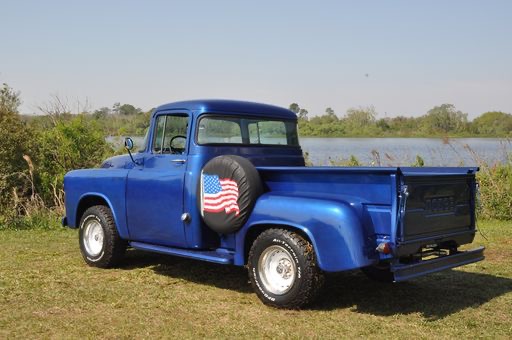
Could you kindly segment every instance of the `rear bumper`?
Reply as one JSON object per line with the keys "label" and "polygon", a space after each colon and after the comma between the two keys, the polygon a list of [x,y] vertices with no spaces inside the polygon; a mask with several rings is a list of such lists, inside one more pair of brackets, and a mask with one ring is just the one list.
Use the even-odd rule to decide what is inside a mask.
{"label": "rear bumper", "polygon": [[467,251],[459,252],[455,254],[441,257],[412,264],[399,264],[391,266],[391,270],[394,274],[395,282],[398,282],[407,280],[424,275],[452,268],[480,261],[484,259],[484,247],[480,247],[475,249]]}
{"label": "rear bumper", "polygon": [[67,227],[68,225],[67,218],[68,217],[64,216],[61,221],[61,223],[63,227]]}

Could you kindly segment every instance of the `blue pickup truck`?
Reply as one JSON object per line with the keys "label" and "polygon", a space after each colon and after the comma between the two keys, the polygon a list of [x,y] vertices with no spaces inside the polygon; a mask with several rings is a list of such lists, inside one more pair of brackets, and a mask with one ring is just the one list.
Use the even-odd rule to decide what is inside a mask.
{"label": "blue pickup truck", "polygon": [[136,151],[130,138],[124,142],[129,154],[106,159],[100,168],[69,171],[64,178],[66,214],[62,224],[79,229],[80,249],[85,263],[106,269],[119,263],[127,247],[229,265],[247,266],[251,283],[258,297],[266,304],[281,308],[299,308],[313,301],[322,286],[324,273],[361,269],[369,278],[384,282],[397,282],[482,260],[484,248],[462,251],[458,247],[472,242],[475,235],[475,199],[478,189],[475,177],[476,167],[431,168],[387,167],[306,167],[298,136],[296,115],[289,110],[269,105],[238,101],[206,100],[179,102],[163,105],[154,110],[144,145]]}

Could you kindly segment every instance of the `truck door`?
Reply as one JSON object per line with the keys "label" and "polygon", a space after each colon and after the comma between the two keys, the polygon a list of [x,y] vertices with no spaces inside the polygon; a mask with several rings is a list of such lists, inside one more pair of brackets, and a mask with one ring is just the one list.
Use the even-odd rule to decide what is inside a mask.
{"label": "truck door", "polygon": [[142,164],[133,168],[128,174],[126,195],[127,207],[127,218],[130,240],[160,245],[173,246],[185,246],[186,242],[183,223],[180,218],[183,211],[184,182],[187,163],[188,142],[187,138],[190,118],[187,113],[164,113],[156,116],[154,120],[149,149],[145,155]]}

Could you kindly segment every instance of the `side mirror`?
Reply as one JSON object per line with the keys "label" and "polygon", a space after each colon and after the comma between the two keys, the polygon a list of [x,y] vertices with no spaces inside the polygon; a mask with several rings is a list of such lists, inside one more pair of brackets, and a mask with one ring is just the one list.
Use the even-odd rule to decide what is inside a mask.
{"label": "side mirror", "polygon": [[133,149],[134,145],[133,141],[130,137],[126,137],[128,138],[125,138],[124,143],[125,148],[129,151],[131,151]]}
{"label": "side mirror", "polygon": [[133,149],[134,145],[133,141],[130,137],[126,137],[128,138],[125,138],[124,145],[132,161],[135,165],[139,165],[139,162],[135,160],[134,159],[132,154],[131,151]]}

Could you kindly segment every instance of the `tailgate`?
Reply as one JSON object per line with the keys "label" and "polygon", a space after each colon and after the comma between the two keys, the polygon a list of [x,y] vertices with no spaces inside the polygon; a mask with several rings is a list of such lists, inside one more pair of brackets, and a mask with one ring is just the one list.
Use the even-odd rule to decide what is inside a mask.
{"label": "tailgate", "polygon": [[403,167],[401,181],[402,191],[400,201],[400,221],[397,236],[397,244],[401,254],[411,253],[430,244],[451,243],[455,246],[472,242],[475,231],[475,198],[476,186],[475,175],[477,168],[423,168],[413,169]]}

